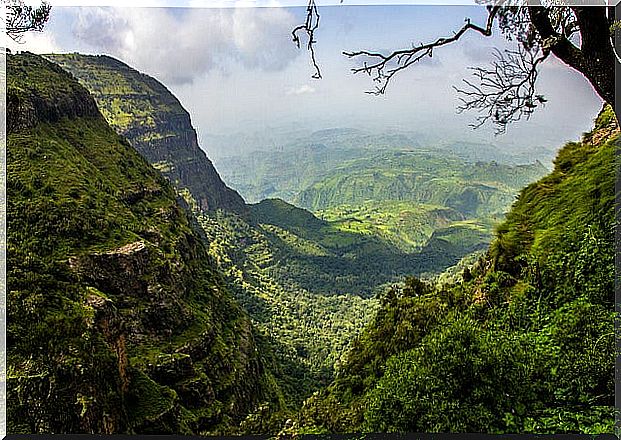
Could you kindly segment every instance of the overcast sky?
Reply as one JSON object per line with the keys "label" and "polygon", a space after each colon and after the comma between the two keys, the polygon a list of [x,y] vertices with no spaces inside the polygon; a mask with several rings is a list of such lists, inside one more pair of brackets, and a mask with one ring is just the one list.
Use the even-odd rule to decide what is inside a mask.
{"label": "overcast sky", "polygon": [[310,79],[313,72],[307,52],[296,48],[291,39],[291,29],[304,20],[304,7],[198,9],[182,8],[54,7],[49,24],[42,34],[29,34],[17,49],[40,53],[63,52],[104,53],[118,58],[135,68],[160,80],[175,94],[189,111],[199,135],[258,132],[290,128],[311,129],[354,126],[367,126],[377,130],[392,128],[430,132],[435,135],[449,134],[466,139],[488,138],[498,144],[559,146],[566,141],[575,139],[583,132],[589,130],[602,102],[583,78],[555,59],[547,60],[541,71],[539,89],[548,99],[548,104],[528,121],[510,126],[506,135],[494,139],[491,128],[473,132],[468,126],[475,114],[456,115],[458,102],[453,87],[470,75],[468,66],[489,64],[493,47],[513,47],[496,32],[491,39],[472,33],[451,46],[436,50],[433,57],[396,77],[384,97],[363,93],[373,88],[372,80],[364,74],[352,75],[350,70],[355,64],[342,55],[342,50],[365,49],[382,50],[397,49],[451,34],[462,25],[465,17],[484,24],[486,13],[485,8],[462,6],[341,6],[321,7],[321,25],[316,34],[316,54],[324,78],[320,80]]}

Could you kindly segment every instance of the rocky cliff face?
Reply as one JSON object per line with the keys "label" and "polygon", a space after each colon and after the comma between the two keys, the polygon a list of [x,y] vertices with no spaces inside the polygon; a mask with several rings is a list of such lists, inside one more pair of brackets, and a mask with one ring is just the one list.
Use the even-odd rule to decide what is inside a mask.
{"label": "rocky cliff face", "polygon": [[38,56],[27,53],[7,56],[7,178],[8,256],[7,293],[8,314],[7,345],[8,432],[13,433],[228,433],[262,402],[270,401],[273,389],[264,384],[272,382],[258,351],[249,318],[230,297],[220,275],[185,210],[178,205],[174,188],[107,124],[87,90],[62,69]]}
{"label": "rocky cliff face", "polygon": [[192,126],[189,115],[172,93],[156,80],[133,69],[116,59],[106,56],[92,56],[77,54],[56,54],[46,56],[70,72],[91,92],[108,123],[120,134],[126,137],[134,147],[155,167],[159,170],[181,191],[187,189],[202,210],[222,209],[241,214],[246,212],[244,201],[239,194],[225,185],[205,153],[198,145],[196,132]]}

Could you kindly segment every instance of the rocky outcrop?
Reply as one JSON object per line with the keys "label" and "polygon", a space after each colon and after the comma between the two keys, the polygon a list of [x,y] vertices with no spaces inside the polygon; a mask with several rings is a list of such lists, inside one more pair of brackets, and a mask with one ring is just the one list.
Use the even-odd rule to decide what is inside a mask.
{"label": "rocky outcrop", "polygon": [[190,116],[177,99],[167,88],[152,77],[142,74],[116,59],[106,56],[93,56],[77,54],[55,54],[46,56],[75,76],[93,95],[104,116],[114,129],[129,140],[133,147],[170,180],[180,191],[187,189],[202,211],[222,209],[240,214],[246,213],[245,203],[239,194],[225,185],[208,157],[198,144],[196,132],[191,123]]}
{"label": "rocky outcrop", "polygon": [[177,203],[175,189],[105,122],[89,94],[71,75],[37,55],[25,54],[7,56],[10,127],[7,142],[8,271],[7,275],[8,343],[7,417],[9,433],[164,433],[189,434],[230,432],[271,394],[250,319],[232,299],[187,211]]}
{"label": "rocky outcrop", "polygon": [[[48,76],[30,84],[28,90],[21,87],[10,87],[15,78],[7,78],[8,83],[6,99],[7,100],[6,117],[7,132],[12,132],[33,127],[41,122],[55,122],[64,117],[93,117],[100,118],[101,115],[95,103],[86,90],[74,82],[69,82],[61,94],[50,94],[48,88],[49,83],[57,82],[65,83],[72,77],[59,66],[51,65]],[[36,61],[27,58],[26,53],[20,69],[24,70],[36,65]]]}

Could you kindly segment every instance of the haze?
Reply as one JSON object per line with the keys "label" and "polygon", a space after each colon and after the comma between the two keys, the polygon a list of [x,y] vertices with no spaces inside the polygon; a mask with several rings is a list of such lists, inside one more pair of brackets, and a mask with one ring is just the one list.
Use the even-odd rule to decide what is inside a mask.
{"label": "haze", "polygon": [[451,46],[436,51],[433,57],[395,77],[385,96],[376,96],[363,93],[373,88],[372,80],[364,74],[353,75],[350,70],[354,63],[342,55],[343,50],[361,49],[390,50],[449,35],[463,23],[465,16],[482,24],[486,13],[483,7],[448,6],[326,6],[321,9],[321,26],[317,33],[316,54],[323,76],[321,80],[310,79],[313,71],[307,51],[295,47],[291,40],[291,29],[304,20],[304,7],[202,9],[174,8],[55,7],[45,33],[28,35],[22,44],[10,44],[12,50],[27,50],[38,53],[61,52],[104,53],[120,59],[131,66],[160,80],[175,94],[190,113],[203,147],[213,159],[245,153],[254,150],[276,148],[294,137],[320,129],[342,127],[363,128],[374,132],[395,131],[416,132],[431,142],[454,139],[489,142],[508,149],[521,149],[533,147],[558,148],[589,129],[602,104],[586,80],[554,58],[546,62],[540,74],[539,89],[549,102],[528,121],[512,124],[504,136],[495,137],[491,126],[474,131],[467,125],[474,121],[474,113],[456,114],[457,98],[452,87],[470,76],[468,66],[485,65],[490,61],[493,47],[513,47],[497,32],[490,39],[474,33]]}

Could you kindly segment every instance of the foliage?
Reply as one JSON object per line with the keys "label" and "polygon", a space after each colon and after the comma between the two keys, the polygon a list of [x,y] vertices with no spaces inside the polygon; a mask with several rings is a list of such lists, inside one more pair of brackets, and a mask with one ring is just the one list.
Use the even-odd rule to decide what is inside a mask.
{"label": "foliage", "polygon": [[[435,269],[452,264],[466,253],[485,245],[488,236],[484,234],[471,244],[457,232],[474,226],[462,221],[431,234],[420,250],[408,254],[385,242],[372,231],[343,230],[341,221],[321,220],[309,212],[277,199],[268,199],[250,207],[250,220],[222,211],[215,213],[199,213],[199,221],[209,240],[211,254],[225,273],[228,284],[233,287],[237,299],[249,313],[274,348],[274,353],[281,365],[286,366],[279,377],[288,399],[295,407],[314,391],[329,382],[345,358],[350,341],[373,316],[378,302],[373,296],[379,294],[387,284],[401,280],[400,274]],[[442,215],[460,216],[448,210],[410,204],[399,204],[404,208],[423,213],[431,211],[429,215],[438,227],[447,224]],[[193,205],[191,197],[187,195],[189,205]],[[467,232],[465,238],[471,237],[473,233]]]}
{"label": "foliage", "polygon": [[382,432],[503,432],[506,417],[515,415],[519,417],[531,403],[541,397],[537,384],[527,382],[535,375],[539,360],[532,347],[508,334],[485,332],[473,318],[459,317],[426,336],[416,348],[390,358],[386,364],[384,374],[375,387],[369,394],[364,429]]}
{"label": "foliage", "polygon": [[228,294],[219,273],[185,211],[177,204],[174,188],[105,122],[89,93],[68,74],[37,55],[7,55],[9,132],[7,142],[7,322],[7,389],[9,433],[35,433],[230,432],[259,402],[276,400],[277,388],[271,385],[257,352],[250,320]]}
{"label": "foliage", "polygon": [[271,233],[270,225],[254,225],[233,214],[221,212],[199,215],[199,221],[209,240],[209,252],[222,269],[227,281],[238,301],[248,312],[268,342],[281,369],[278,379],[282,384],[286,399],[295,408],[315,390],[326,385],[333,375],[334,367],[346,351],[350,340],[368,321],[377,305],[377,300],[361,298],[353,289],[341,293],[325,294],[323,289],[334,288],[326,274],[325,286],[320,286],[318,280],[306,287],[302,284],[309,272],[309,280],[315,279],[312,274],[331,269],[319,266],[311,261],[297,270],[290,261],[302,252],[320,252],[321,248],[316,245],[283,230],[284,237],[296,237],[293,246]]}
{"label": "foliage", "polygon": [[596,128],[579,143],[570,143],[560,151],[552,173],[524,189],[498,231],[490,249],[459,278],[451,277],[443,284],[429,285],[412,278],[403,290],[393,289],[383,300],[375,320],[359,335],[332,385],[306,402],[299,416],[300,432],[407,431],[515,433],[609,433],[613,432],[614,398],[614,328],[613,324],[614,250],[614,158],[619,130],[606,119],[610,110],[606,108],[596,122]]}

